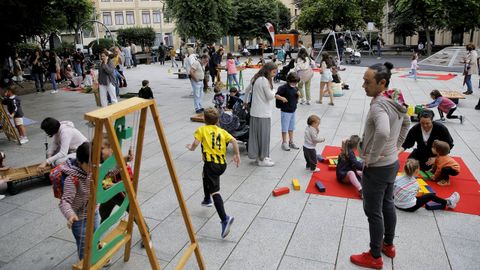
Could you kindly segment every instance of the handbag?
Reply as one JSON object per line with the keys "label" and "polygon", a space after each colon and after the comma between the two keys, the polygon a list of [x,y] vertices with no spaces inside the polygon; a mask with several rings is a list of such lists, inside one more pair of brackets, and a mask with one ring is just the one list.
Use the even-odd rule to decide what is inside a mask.
{"label": "handbag", "polygon": [[311,68],[307,68],[309,69],[299,70],[298,69],[297,74],[301,82],[306,82],[312,79],[312,78],[314,74],[312,69]]}

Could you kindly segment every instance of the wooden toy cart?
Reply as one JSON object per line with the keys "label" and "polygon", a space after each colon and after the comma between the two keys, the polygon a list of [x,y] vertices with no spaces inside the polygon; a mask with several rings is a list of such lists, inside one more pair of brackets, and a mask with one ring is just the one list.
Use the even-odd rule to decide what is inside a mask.
{"label": "wooden toy cart", "polygon": [[0,175],[3,181],[7,181],[7,192],[12,195],[18,194],[21,189],[21,186],[25,184],[30,183],[35,179],[41,178],[49,184],[50,184],[49,175],[51,168],[52,167],[48,166],[43,170],[38,173],[37,168],[40,164],[35,164],[29,166],[14,168],[9,168],[4,170],[0,170]]}

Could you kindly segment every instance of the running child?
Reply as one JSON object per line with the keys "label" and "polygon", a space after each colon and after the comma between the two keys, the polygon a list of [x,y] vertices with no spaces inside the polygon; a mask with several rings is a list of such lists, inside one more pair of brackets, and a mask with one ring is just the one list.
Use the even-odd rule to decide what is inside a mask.
{"label": "running child", "polygon": [[417,81],[417,77],[418,61],[418,57],[417,53],[413,53],[411,60],[411,72],[410,72],[413,77],[415,81]]}
{"label": "running child", "polygon": [[358,191],[360,196],[362,196],[362,186],[360,182],[362,177],[363,163],[362,161],[358,161],[354,151],[357,150],[358,145],[360,141],[360,137],[356,135],[352,135],[350,138],[342,142],[342,147],[340,155],[338,156],[338,160],[336,170],[336,174],[337,180],[343,183],[351,183]]}
{"label": "running child", "polygon": [[404,175],[397,177],[394,184],[394,203],[397,209],[409,212],[413,212],[420,208],[430,201],[433,201],[442,205],[442,209],[451,208],[449,209],[454,209],[460,199],[460,195],[456,192],[452,193],[452,195],[445,199],[438,197],[434,194],[430,193],[417,197],[416,196],[419,190],[419,185],[415,176],[419,168],[419,164],[417,160],[412,159],[408,159],[404,167]]}
{"label": "running child", "polygon": [[[298,99],[301,95],[297,87],[299,80],[298,76],[293,71],[287,75],[287,83],[279,87],[275,96],[276,100],[276,106],[281,109],[281,121],[282,143],[282,149],[285,151],[290,151],[290,149],[300,149],[294,142],[293,138],[293,134],[295,129],[295,112],[297,108]],[[288,135],[288,144],[287,141],[287,133]]]}
{"label": "running child", "polygon": [[16,91],[14,87],[11,86],[6,89],[5,96],[6,98],[2,100],[2,104],[7,105],[7,110],[10,117],[14,119],[15,125],[19,133],[20,140],[20,144],[24,144],[29,141],[26,134],[25,128],[23,122],[24,113],[21,105],[21,101],[19,97],[15,95]]}
{"label": "running child", "polygon": [[217,126],[219,115],[218,111],[211,107],[204,110],[205,125],[197,129],[194,134],[194,141],[185,147],[191,151],[194,151],[200,143],[202,150],[202,157],[204,162],[203,173],[203,179],[204,199],[201,203],[202,206],[210,207],[214,205],[221,220],[222,238],[224,238],[229,234],[230,228],[234,220],[234,216],[228,216],[225,211],[223,199],[220,194],[220,177],[225,171],[227,166],[226,161],[226,155],[227,143],[232,143],[234,150],[233,160],[238,168],[240,161],[240,156],[237,142],[234,137],[221,128]]}
{"label": "running child", "polygon": [[307,126],[305,130],[305,135],[303,149],[304,155],[306,162],[306,169],[314,172],[318,172],[321,170],[316,167],[319,157],[316,152],[316,144],[321,143],[325,141],[325,139],[319,136],[319,132],[320,118],[316,115],[310,115],[307,120]]}
{"label": "running child", "polygon": [[460,166],[453,158],[448,155],[450,152],[450,147],[448,143],[438,140],[434,140],[432,147],[432,153],[436,155],[435,161],[431,170],[434,174],[432,180],[437,182],[438,185],[442,186],[446,186],[450,185],[450,176],[455,176],[459,174],[460,170]]}
{"label": "running child", "polygon": [[430,96],[434,101],[430,103],[422,105],[426,108],[431,108],[438,107],[438,111],[442,122],[446,122],[445,121],[444,113],[447,113],[446,118],[451,119],[459,119],[459,120],[462,125],[463,121],[463,115],[459,115],[459,116],[453,114],[457,108],[456,104],[454,102],[447,98],[443,97],[439,90],[434,90],[430,92]]}

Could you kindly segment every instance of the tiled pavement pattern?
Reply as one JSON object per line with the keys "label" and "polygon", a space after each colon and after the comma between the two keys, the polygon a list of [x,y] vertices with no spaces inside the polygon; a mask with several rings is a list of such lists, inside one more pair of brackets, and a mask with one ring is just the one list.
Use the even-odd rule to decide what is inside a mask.
{"label": "tiled pavement pattern", "polygon": [[[238,169],[231,163],[221,179],[221,192],[227,213],[236,216],[230,235],[221,240],[219,219],[213,208],[200,207],[203,192],[201,178],[202,163],[199,151],[189,152],[184,146],[193,140],[193,131],[201,124],[188,121],[193,109],[189,81],[178,79],[168,71],[168,66],[163,67],[156,65],[143,65],[126,71],[130,91],[138,91],[142,79],[149,79],[156,98],[187,204],[206,264],[209,269],[357,269],[349,261],[350,254],[368,250],[368,224],[359,200],[313,195],[303,193],[312,174],[305,171],[302,151],[281,151],[279,111],[275,111],[272,121],[271,157],[277,164],[271,168],[258,168],[246,157],[245,148],[241,145],[242,163]],[[0,269],[69,269],[77,259],[75,243],[49,186],[37,184],[14,196],[8,196],[0,201]],[[415,213],[399,212],[396,238],[397,256],[394,260],[385,258],[385,269],[477,269],[480,264],[480,216],[441,211],[432,212],[421,209]],[[173,269],[186,248],[187,236],[151,118],[147,127],[138,197],[144,214],[151,229],[154,246],[162,268]],[[320,152],[325,144],[340,145],[342,139],[361,132],[370,102],[361,87],[364,67],[348,67],[341,75],[351,88],[343,97],[335,99],[335,106],[321,105],[298,105],[296,141],[301,146],[307,116],[318,113],[322,119],[320,128],[327,141],[317,148]],[[80,130],[90,137],[93,131],[88,129],[83,120],[83,114],[95,108],[93,95],[61,91],[57,94],[33,94],[22,96],[25,115],[39,122],[46,116],[73,121]],[[476,89],[474,95],[460,102],[458,112],[466,116],[464,124],[453,121],[446,122],[455,142],[452,154],[463,158],[475,176],[480,180],[480,148],[478,144],[480,124],[480,112],[473,109],[480,94]],[[45,137],[38,123],[27,128],[30,143],[18,147],[0,135],[0,150],[7,153],[6,165],[21,166],[43,161]],[[447,81],[401,79],[395,73],[390,86],[402,89],[408,103],[420,104],[429,101],[428,93],[433,89],[460,89],[462,77]],[[145,251],[140,248],[138,232],[135,232],[133,253],[129,262],[125,264],[118,253],[110,269],[150,269]],[[292,177],[299,179],[303,189],[277,198],[271,196],[271,191],[277,186],[289,185]],[[319,75],[315,74],[312,86],[313,98],[318,99]],[[204,97],[204,106],[211,104],[212,93]],[[195,260],[191,259],[185,269],[196,269]],[[256,70],[247,70],[243,78],[251,78]],[[1,186],[0,192],[4,193],[5,187]]]}

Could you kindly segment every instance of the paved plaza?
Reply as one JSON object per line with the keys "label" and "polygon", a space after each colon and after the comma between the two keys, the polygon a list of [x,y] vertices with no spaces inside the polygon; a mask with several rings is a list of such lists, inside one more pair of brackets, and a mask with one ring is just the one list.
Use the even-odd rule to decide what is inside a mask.
{"label": "paved plaza", "polygon": [[[203,196],[201,176],[202,164],[200,150],[191,153],[184,146],[192,142],[194,130],[202,124],[190,122],[189,118],[193,112],[193,100],[190,96],[190,81],[177,79],[166,66],[151,64],[127,70],[128,91],[137,92],[143,79],[148,79],[153,90],[193,225],[208,269],[360,269],[349,262],[349,255],[368,250],[369,235],[367,219],[363,212],[361,200],[306,194],[305,189],[312,175],[306,171],[302,150],[281,151],[280,113],[276,108],[272,122],[271,157],[277,164],[270,168],[258,168],[246,156],[245,146],[240,144],[242,163],[238,169],[231,163],[221,178],[221,191],[227,213],[236,217],[229,236],[222,240],[220,222],[215,209],[199,206]],[[14,196],[8,196],[0,201],[0,270],[69,269],[77,260],[76,246],[72,234],[58,208],[58,200],[53,197],[51,187],[38,182]],[[442,270],[480,269],[480,217],[448,211],[428,211],[423,208],[414,213],[397,212],[398,218],[396,235],[397,257],[393,260],[384,256],[384,269],[429,269]],[[138,195],[143,213],[151,230],[154,246],[162,269],[173,269],[186,249],[188,238],[153,123],[149,117],[146,133]],[[20,146],[7,141],[4,135],[0,135],[0,150],[7,154],[6,165],[14,167],[28,165],[43,161],[45,154],[45,135],[40,129],[40,121],[48,116],[63,120],[70,120],[90,139],[94,131],[86,127],[83,114],[96,108],[93,95],[59,90],[58,94],[30,94],[22,96],[24,115],[38,122],[26,128],[30,143]],[[297,112],[296,142],[301,145],[307,117],[314,113],[321,117],[320,132],[327,140],[316,148],[321,152],[325,145],[340,145],[342,140],[353,134],[361,134],[370,102],[361,86],[365,67],[348,66],[340,75],[351,87],[342,98],[335,98],[335,106],[323,105],[299,105]],[[480,180],[480,112],[473,109],[479,97],[479,91],[475,90],[473,95],[461,101],[457,111],[465,116],[464,125],[455,120],[446,122],[455,144],[451,154],[462,157],[476,178]],[[448,81],[399,79],[407,72],[406,68],[393,75],[391,86],[403,90],[407,103],[416,104],[430,102],[429,92],[434,89],[460,89],[463,81],[462,75]],[[141,249],[139,232],[135,229],[131,261],[124,263],[120,253],[115,255],[111,269],[150,269],[145,250]],[[299,178],[302,189],[280,197],[271,197],[271,191],[278,186],[290,186],[292,177]],[[313,99],[318,99],[320,75],[315,74],[312,84]],[[185,269],[198,269],[192,256]],[[244,79],[250,79],[256,70],[248,69],[244,74]],[[204,106],[211,105],[212,93],[204,97]],[[5,194],[5,186],[0,186],[0,194]],[[478,90],[478,80],[474,79],[474,87]],[[233,152],[229,149],[229,163]]]}

